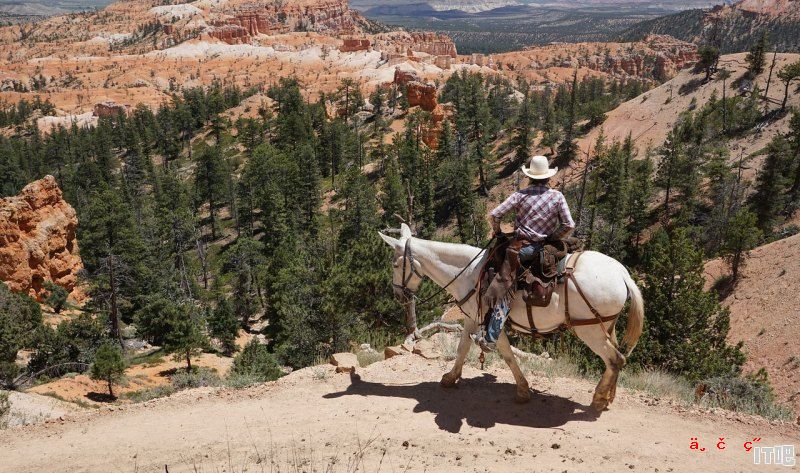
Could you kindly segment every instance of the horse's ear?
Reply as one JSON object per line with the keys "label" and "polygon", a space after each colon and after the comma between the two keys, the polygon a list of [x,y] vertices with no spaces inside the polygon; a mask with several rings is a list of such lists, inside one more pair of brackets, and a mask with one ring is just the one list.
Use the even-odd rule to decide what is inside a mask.
{"label": "horse's ear", "polygon": [[398,249],[401,245],[400,241],[392,237],[386,235],[380,232],[378,232],[379,236],[390,246],[395,249]]}
{"label": "horse's ear", "polygon": [[412,232],[409,226],[405,223],[401,223],[401,228],[400,226],[401,234],[401,239],[404,239],[412,237]]}

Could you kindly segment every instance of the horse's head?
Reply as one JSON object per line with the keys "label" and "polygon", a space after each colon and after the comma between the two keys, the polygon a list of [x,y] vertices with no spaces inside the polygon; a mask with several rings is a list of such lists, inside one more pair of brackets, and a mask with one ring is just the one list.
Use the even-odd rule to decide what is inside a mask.
{"label": "horse's head", "polygon": [[415,259],[411,244],[412,240],[412,231],[404,222],[400,229],[400,239],[394,238],[379,232],[380,237],[394,250],[393,265],[393,279],[392,284],[395,296],[406,310],[406,325],[407,333],[413,333],[416,328],[416,319],[414,294],[418,289],[423,277],[420,262]]}

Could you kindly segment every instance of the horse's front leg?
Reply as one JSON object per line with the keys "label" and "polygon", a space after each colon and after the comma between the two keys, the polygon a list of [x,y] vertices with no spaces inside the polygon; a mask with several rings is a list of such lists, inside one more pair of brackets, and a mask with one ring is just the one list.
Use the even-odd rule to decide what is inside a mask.
{"label": "horse's front leg", "polygon": [[478,327],[476,323],[470,318],[466,316],[464,323],[464,327],[458,347],[454,366],[448,373],[444,374],[441,380],[441,386],[448,388],[454,387],[461,376],[463,365],[472,346],[473,342],[470,335],[476,332]]}
{"label": "horse's front leg", "polygon": [[498,351],[511,370],[517,384],[515,397],[515,401],[519,403],[525,403],[531,400],[531,394],[528,382],[518,364],[515,356],[512,351],[510,342],[504,330],[498,339],[496,346]]}

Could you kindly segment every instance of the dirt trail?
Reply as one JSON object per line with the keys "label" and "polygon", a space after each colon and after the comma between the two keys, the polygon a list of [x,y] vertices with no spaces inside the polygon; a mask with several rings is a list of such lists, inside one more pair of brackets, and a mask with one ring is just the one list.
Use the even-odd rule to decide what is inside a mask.
{"label": "dirt trail", "polygon": [[[508,371],[498,364],[485,372],[467,366],[459,389],[443,390],[437,382],[449,363],[406,354],[359,370],[359,375],[334,374],[330,365],[303,369],[275,382],[240,391],[204,389],[181,392],[168,398],[137,405],[79,413],[60,421],[0,431],[0,472],[165,471],[166,464],[170,473],[189,471],[354,471],[358,465],[360,471],[630,471],[785,471],[785,467],[754,467],[751,454],[745,453],[741,443],[754,437],[763,438],[761,445],[797,444],[800,436],[796,427],[728,413],[714,414],[689,410],[621,389],[613,407],[598,418],[588,406],[593,385],[585,381],[528,375],[535,393],[531,404],[513,405],[513,384]],[[707,450],[702,453],[689,450],[691,437],[697,437]],[[727,449],[721,452],[713,448],[719,437],[726,437]]]}

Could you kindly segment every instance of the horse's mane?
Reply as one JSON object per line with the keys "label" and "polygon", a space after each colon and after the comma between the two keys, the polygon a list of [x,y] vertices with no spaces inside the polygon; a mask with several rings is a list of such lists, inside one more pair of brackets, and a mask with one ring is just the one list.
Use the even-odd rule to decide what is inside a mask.
{"label": "horse's mane", "polygon": [[[424,251],[431,257],[439,260],[444,264],[460,268],[462,268],[479,253],[481,249],[470,245],[444,242],[414,238],[412,245],[414,253]],[[424,243],[422,245],[414,245],[414,242]]]}

